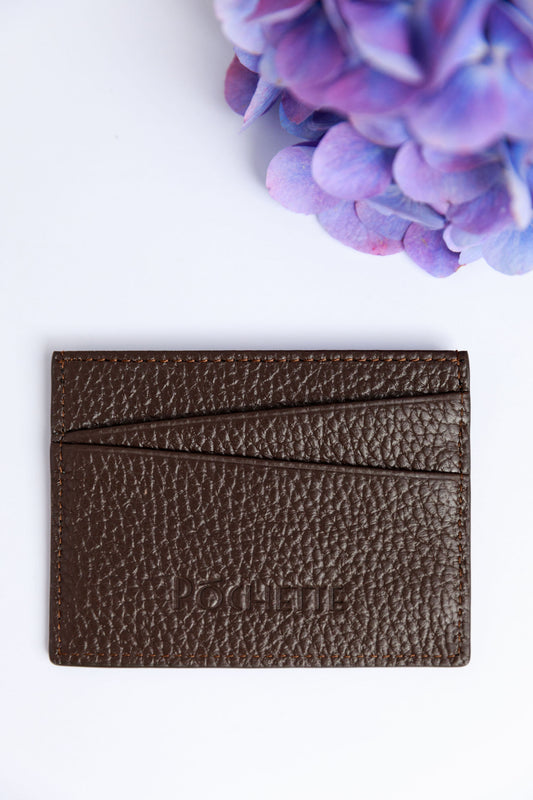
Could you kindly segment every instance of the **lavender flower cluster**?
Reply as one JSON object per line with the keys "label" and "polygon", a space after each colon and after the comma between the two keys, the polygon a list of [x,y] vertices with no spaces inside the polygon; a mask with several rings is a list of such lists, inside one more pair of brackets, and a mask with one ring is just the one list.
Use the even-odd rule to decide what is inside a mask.
{"label": "lavender flower cluster", "polygon": [[266,184],[272,196],[291,211],[315,215],[328,233],[355,250],[383,255],[404,251],[431,275],[444,277],[482,256],[495,270],[516,275],[533,269],[532,191],[533,187],[533,0],[246,0],[215,0],[216,12],[236,52],[228,71],[225,88],[227,101],[248,125],[278,102],[281,126],[304,141],[279,151],[269,166]]}

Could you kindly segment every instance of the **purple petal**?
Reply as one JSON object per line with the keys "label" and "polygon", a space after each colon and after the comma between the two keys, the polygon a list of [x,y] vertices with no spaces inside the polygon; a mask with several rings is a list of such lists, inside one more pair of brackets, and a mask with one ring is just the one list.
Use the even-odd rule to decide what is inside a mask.
{"label": "purple petal", "polygon": [[378,255],[387,255],[399,252],[403,249],[402,243],[385,237],[368,230],[358,218],[353,203],[342,203],[335,208],[321,212],[318,219],[323,228],[334,238],[346,245],[361,252]]}
{"label": "purple petal", "polygon": [[366,65],[363,65],[350,70],[335,80],[324,93],[323,104],[345,114],[362,114],[391,113],[397,110],[407,102],[413,95],[414,90],[411,86],[384,74]]}
{"label": "purple petal", "polygon": [[285,91],[282,98],[282,104],[284,112],[288,120],[298,125],[302,123],[311,116],[314,110],[313,108],[302,103],[295,98],[287,91]]}
{"label": "purple petal", "polygon": [[391,75],[399,80],[411,83],[418,83],[423,77],[423,71],[411,53],[411,12],[405,5],[395,3],[390,5],[372,4],[350,0],[338,0],[338,5],[343,19],[347,22],[354,41],[364,59],[381,72]]}
{"label": "purple petal", "polygon": [[332,27],[335,31],[343,48],[344,52],[353,57],[358,57],[357,49],[347,25],[339,10],[338,0],[322,0],[324,11]]}
{"label": "purple petal", "polygon": [[505,71],[502,75],[502,84],[504,88],[506,103],[506,116],[502,127],[504,132],[510,137],[520,139],[528,138],[529,139],[533,138],[532,132],[533,126],[533,91],[525,86],[518,80],[514,76],[511,72]]}
{"label": "purple petal", "polygon": [[291,211],[306,214],[317,214],[326,209],[333,208],[339,204],[339,200],[330,196],[319,187],[313,179],[311,171],[311,163],[314,151],[314,147],[307,144],[298,144],[281,150],[272,160],[268,168],[266,182],[267,188],[272,197]]}
{"label": "purple petal", "polygon": [[410,137],[402,118],[385,116],[376,117],[354,114],[350,115],[350,121],[354,128],[367,139],[377,144],[387,147],[398,147]]}
{"label": "purple petal", "polygon": [[404,195],[396,184],[391,184],[388,188],[385,193],[371,198],[366,201],[368,205],[383,213],[392,213],[409,222],[417,222],[428,228],[435,229],[440,229],[444,227],[445,222],[444,217],[439,214],[432,208],[426,204],[417,202]]}
{"label": "purple petal", "polygon": [[248,127],[252,122],[267,111],[274,103],[278,98],[281,92],[279,88],[268,83],[260,77],[256,90],[248,107],[244,115],[244,128]]}
{"label": "purple petal", "polygon": [[412,109],[409,115],[409,122],[416,137],[424,143],[438,149],[460,153],[471,153],[491,145],[501,136],[507,112],[507,104],[502,85],[500,66],[495,64],[477,64],[460,68],[442,89]]}
{"label": "purple petal", "polygon": [[444,242],[441,231],[430,230],[413,222],[408,229],[404,238],[404,247],[407,254],[421,267],[435,277],[446,277],[454,273],[459,267],[459,259],[457,254],[450,251]]}
{"label": "purple petal", "polygon": [[256,20],[261,19],[262,23],[267,22],[270,24],[281,22],[295,18],[302,14],[314,4],[315,0],[260,0],[256,1],[256,8],[248,17],[249,20]]}
{"label": "purple petal", "polygon": [[508,59],[509,65],[514,76],[529,89],[533,89],[533,66],[532,62],[533,40],[533,18],[531,12],[531,5],[527,11],[526,8],[531,0],[525,0],[524,7],[521,11],[517,6],[523,5],[519,0],[515,0],[515,5],[512,6],[507,4],[499,6],[500,11],[504,13],[512,23],[514,27],[522,33],[527,41],[527,45],[521,44],[517,47],[515,41],[515,45],[507,48],[509,52]]}
{"label": "purple petal", "polygon": [[363,225],[369,230],[390,239],[401,242],[410,223],[410,222],[393,214],[384,214],[374,209],[368,201],[361,201],[356,203],[356,213]]}
{"label": "purple petal", "polygon": [[428,165],[438,170],[445,172],[453,172],[468,171],[476,167],[484,165],[491,161],[497,161],[499,157],[496,151],[485,150],[480,153],[475,153],[464,155],[436,150],[430,147],[422,147],[422,154],[424,159]]}
{"label": "purple petal", "polygon": [[363,199],[383,192],[391,182],[391,170],[394,152],[375,145],[359,135],[349,123],[340,123],[332,128],[319,143],[313,161],[313,176],[322,188],[330,194],[345,200]]}
{"label": "purple petal", "polygon": [[235,55],[226,73],[224,90],[226,102],[237,113],[243,116],[248,108],[256,90],[258,83],[258,75],[244,67]]}
{"label": "purple petal", "polygon": [[340,71],[344,61],[344,55],[337,38],[327,19],[318,7],[301,20],[296,22],[282,38],[278,45],[275,60],[276,67],[283,83],[298,97],[306,102],[300,91],[302,87],[324,83],[336,76]]}
{"label": "purple petal", "polygon": [[524,231],[505,231],[483,243],[483,256],[489,265],[498,271],[510,275],[522,274],[533,270],[533,229],[531,226]]}
{"label": "purple petal", "polygon": [[533,90],[533,59],[529,54],[517,53],[511,55],[509,59],[509,65],[514,76],[517,80],[529,90]]}
{"label": "purple petal", "polygon": [[444,37],[450,34],[459,17],[461,10],[464,5],[464,0],[431,0],[426,4],[427,10],[427,19],[432,25],[431,31]]}
{"label": "purple petal", "polygon": [[514,224],[512,219],[510,195],[503,184],[497,183],[485,193],[471,201],[450,207],[448,214],[448,218],[454,225],[463,230],[475,234],[495,234]]}
{"label": "purple petal", "polygon": [[[419,33],[419,38],[428,50],[426,54],[429,62],[433,64],[433,85],[441,85],[451,77],[458,67],[466,63],[472,63],[481,59],[488,49],[484,33],[484,28],[488,10],[493,0],[433,0],[430,4],[430,11],[425,19],[433,23],[433,27],[422,27]],[[420,18],[423,26],[424,17]]]}
{"label": "purple petal", "polygon": [[492,47],[497,47],[500,54],[507,56],[514,54],[526,54],[531,53],[531,44],[527,35],[522,31],[517,23],[516,9],[509,5],[501,3],[492,7],[489,14],[487,22],[487,36]]}
{"label": "purple petal", "polygon": [[266,44],[261,24],[254,21],[247,21],[256,6],[257,0],[215,0],[215,12],[221,23],[225,35],[235,46],[250,53],[259,54],[263,52]]}
{"label": "purple petal", "polygon": [[288,119],[282,104],[280,104],[280,122],[283,128],[289,133],[294,136],[316,142],[331,128],[335,125],[339,123],[340,119],[336,114],[324,111],[317,111],[301,123],[297,124]]}
{"label": "purple petal", "polygon": [[514,0],[513,6],[503,6],[503,7],[520,30],[524,32],[527,37],[533,42],[533,9],[531,4],[531,0]]}
{"label": "purple petal", "polygon": [[458,204],[475,198],[487,190],[501,174],[501,166],[496,162],[491,162],[468,171],[445,173],[429,166],[422,156],[419,146],[412,142],[407,142],[399,150],[394,161],[393,174],[400,188],[409,197],[416,201],[428,203],[436,209],[445,213],[448,203]]}

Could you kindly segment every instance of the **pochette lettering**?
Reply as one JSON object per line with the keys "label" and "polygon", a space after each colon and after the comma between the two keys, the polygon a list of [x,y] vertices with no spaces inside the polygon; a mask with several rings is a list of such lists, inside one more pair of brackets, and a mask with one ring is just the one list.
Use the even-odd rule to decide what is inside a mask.
{"label": "pochette lettering", "polygon": [[295,586],[270,584],[264,585],[253,582],[249,584],[240,583],[227,586],[219,579],[196,582],[180,576],[175,583],[174,606],[179,612],[194,607],[208,611],[224,607],[229,610],[244,612],[253,610],[259,606],[269,610],[301,612],[303,613],[345,610],[344,601],[341,597],[344,587],[340,586]]}
{"label": "pochette lettering", "polygon": [[469,366],[466,352],[428,351],[62,352],[52,356],[50,657],[55,664],[85,666],[261,667],[342,666],[459,666],[468,663],[470,652],[470,605]]}

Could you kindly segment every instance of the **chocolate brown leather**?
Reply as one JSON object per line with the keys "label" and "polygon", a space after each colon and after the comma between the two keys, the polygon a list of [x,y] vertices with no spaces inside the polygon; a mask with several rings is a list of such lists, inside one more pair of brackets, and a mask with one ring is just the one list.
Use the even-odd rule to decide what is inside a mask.
{"label": "chocolate brown leather", "polygon": [[470,652],[469,525],[469,366],[466,352],[331,351],[223,352],[60,352],[53,354],[51,471],[52,525],[50,656],[55,664],[94,666],[457,666],[467,664]]}

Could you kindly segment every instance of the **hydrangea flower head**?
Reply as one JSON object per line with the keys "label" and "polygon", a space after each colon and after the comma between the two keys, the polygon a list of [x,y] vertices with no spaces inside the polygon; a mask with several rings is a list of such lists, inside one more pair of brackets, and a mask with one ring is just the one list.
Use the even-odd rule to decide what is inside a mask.
{"label": "hydrangea flower head", "polygon": [[216,11],[225,32],[234,44],[235,56],[226,76],[226,99],[248,126],[277,102],[282,126],[302,141],[277,153],[268,169],[267,186],[272,196],[292,211],[316,215],[326,231],[346,245],[367,253],[388,254],[405,250],[414,261],[433,275],[444,276],[481,257],[501,273],[518,274],[533,269],[532,191],[533,187],[533,0],[258,0],[215,0]]}

